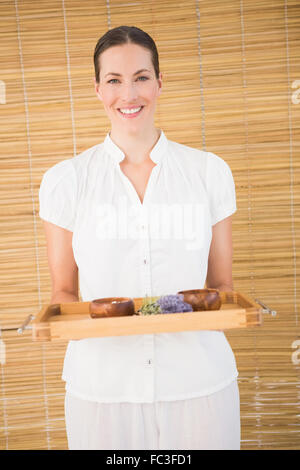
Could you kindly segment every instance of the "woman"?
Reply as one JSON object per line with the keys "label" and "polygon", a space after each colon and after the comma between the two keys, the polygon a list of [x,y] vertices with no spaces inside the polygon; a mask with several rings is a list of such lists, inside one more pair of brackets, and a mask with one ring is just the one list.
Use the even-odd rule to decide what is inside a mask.
{"label": "woman", "polygon": [[[95,76],[95,90],[111,122],[111,129],[104,141],[69,159],[60,162],[45,172],[40,189],[40,216],[44,221],[52,283],[52,303],[78,301],[78,274],[82,301],[111,296],[148,297],[175,294],[181,290],[208,287],[232,291],[232,237],[231,216],[236,210],[234,181],[228,164],[215,154],[199,150],[168,140],[163,131],[154,126],[155,105],[162,89],[162,79],[155,43],[148,34],[136,27],[121,26],[108,31],[97,43],[94,54]],[[222,331],[185,331],[187,332],[91,338],[69,342],[64,363],[63,378],[66,382],[65,415],[69,449],[240,449],[240,420],[236,362],[233,353]]]}

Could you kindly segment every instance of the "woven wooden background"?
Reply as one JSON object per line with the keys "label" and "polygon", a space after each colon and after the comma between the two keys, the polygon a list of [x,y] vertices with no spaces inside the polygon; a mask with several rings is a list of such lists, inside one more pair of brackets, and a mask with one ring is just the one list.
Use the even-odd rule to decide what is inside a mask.
{"label": "woven wooden background", "polygon": [[72,156],[102,141],[109,129],[109,122],[93,88],[93,51],[97,40],[107,29],[124,24],[137,26],[148,32],[157,42],[163,79],[163,91],[157,107],[156,125],[163,129],[169,139],[216,153],[230,164],[236,184],[238,210],[233,219],[234,258],[233,265],[235,289],[261,300],[277,311],[277,317],[265,316],[264,327],[243,331],[231,331],[226,334],[237,360],[241,401],[242,449],[300,449],[300,371],[299,252],[300,92],[300,6],[298,0],[143,0],[139,1],[119,0],[8,0],[0,2],[0,153],[1,260],[0,325],[2,329],[0,353],[0,449],[67,449],[64,416],[64,385],[61,375],[66,343],[44,344],[32,343],[29,330],[20,337],[15,330],[29,314],[36,314],[44,304],[49,302],[50,284],[43,227],[38,215],[38,191],[43,173],[57,162]]}

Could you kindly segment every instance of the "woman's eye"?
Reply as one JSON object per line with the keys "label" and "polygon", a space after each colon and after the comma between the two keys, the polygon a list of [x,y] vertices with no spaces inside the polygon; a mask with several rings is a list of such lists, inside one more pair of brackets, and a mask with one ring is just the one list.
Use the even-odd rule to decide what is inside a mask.
{"label": "woman's eye", "polygon": [[[136,80],[143,79],[142,81],[148,80],[148,77],[144,76],[141,76]],[[119,80],[117,79],[112,79],[108,81],[108,83],[112,83],[112,84],[117,82]]]}

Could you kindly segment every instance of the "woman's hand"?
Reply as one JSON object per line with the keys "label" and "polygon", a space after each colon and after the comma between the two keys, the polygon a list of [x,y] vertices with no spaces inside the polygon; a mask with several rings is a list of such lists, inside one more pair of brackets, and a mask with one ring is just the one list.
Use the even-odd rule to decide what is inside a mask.
{"label": "woman's hand", "polygon": [[52,284],[52,293],[50,303],[74,302],[79,300],[78,293],[78,268],[74,258],[72,246],[72,240],[73,232],[60,227],[44,220],[43,221],[47,244],[48,263],[50,271]]}
{"label": "woman's hand", "polygon": [[232,258],[233,254],[232,239],[232,216],[230,216],[217,223],[212,227],[212,238],[208,262],[208,268],[206,282],[206,287],[218,289],[221,291],[233,291],[232,268]]}

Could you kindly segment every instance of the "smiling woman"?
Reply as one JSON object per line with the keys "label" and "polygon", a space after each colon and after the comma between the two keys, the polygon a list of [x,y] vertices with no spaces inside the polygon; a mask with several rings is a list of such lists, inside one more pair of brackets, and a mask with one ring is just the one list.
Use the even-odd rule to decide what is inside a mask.
{"label": "smiling woman", "polygon": [[106,112],[111,122],[110,138],[124,150],[125,154],[130,156],[131,163],[147,160],[147,151],[157,139],[157,132],[154,126],[154,118],[156,103],[162,89],[162,75],[157,69],[157,64],[153,62],[153,53],[143,46],[131,42],[106,48],[96,47],[97,54],[101,54],[97,59],[97,64],[95,83],[95,90],[98,97],[103,103]]}
{"label": "smiling woman", "polygon": [[[235,187],[231,171],[226,162],[217,155],[169,140],[161,129],[156,128],[154,122],[155,108],[162,89],[162,79],[155,42],[147,33],[135,27],[121,26],[106,32],[97,43],[94,54],[95,76],[94,83],[96,95],[102,103],[111,123],[111,128],[104,141],[67,160],[60,162],[45,172],[40,189],[40,216],[45,222],[49,264],[52,280],[52,303],[78,300],[78,273],[82,300],[87,301],[107,297],[152,297],[175,294],[179,291],[203,288],[206,282],[212,287],[228,290],[232,289],[232,259],[231,216],[236,210]],[[184,331],[176,333],[89,338],[68,343],[62,378],[66,383],[65,409],[68,444],[71,449],[240,449],[240,426],[238,376],[234,355],[223,331]],[[201,208],[194,224],[200,229],[191,232],[187,217],[176,217],[173,224],[164,223],[169,214],[164,208],[176,208],[177,215],[192,207]],[[107,224],[106,217],[117,214],[104,237],[100,235]],[[162,209],[153,211],[150,218],[148,210],[155,205]],[[170,228],[166,238],[163,226]],[[107,215],[102,207],[110,209]],[[157,217],[162,212],[163,219]]]}

